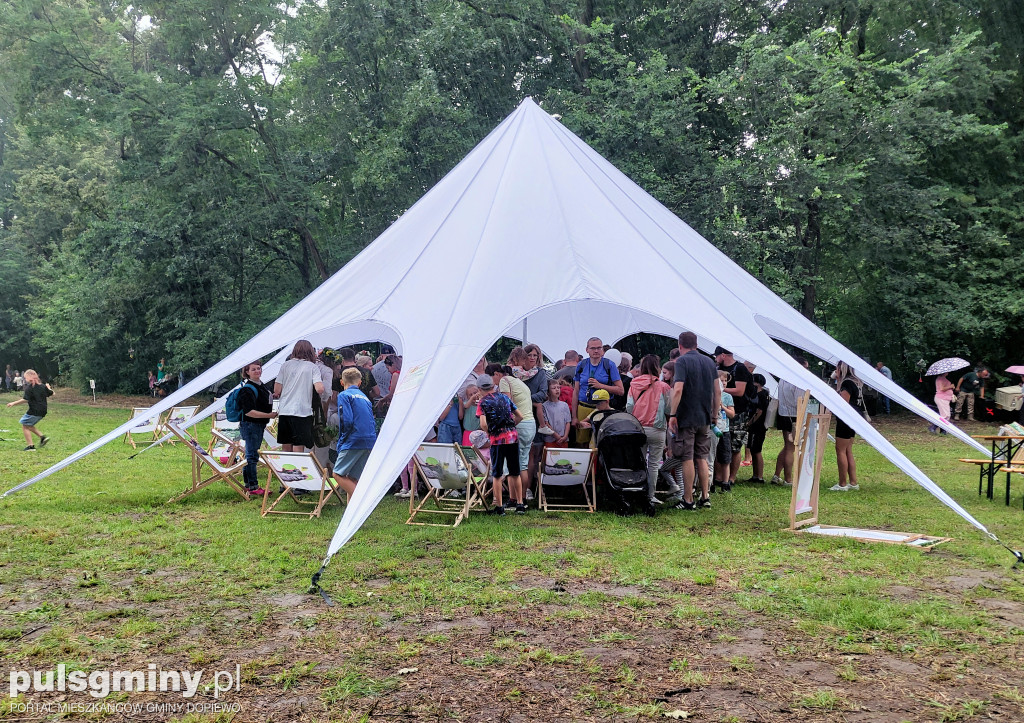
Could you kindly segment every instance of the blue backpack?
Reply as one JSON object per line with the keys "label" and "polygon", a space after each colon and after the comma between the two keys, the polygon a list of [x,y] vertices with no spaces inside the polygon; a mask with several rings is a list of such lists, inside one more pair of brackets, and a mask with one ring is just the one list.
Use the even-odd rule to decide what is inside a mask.
{"label": "blue backpack", "polygon": [[[242,418],[243,414],[239,401],[239,393],[252,383],[247,381],[239,387],[231,391],[226,400],[225,409],[226,417],[229,422],[240,422]],[[257,393],[255,386],[250,386],[256,395]]]}

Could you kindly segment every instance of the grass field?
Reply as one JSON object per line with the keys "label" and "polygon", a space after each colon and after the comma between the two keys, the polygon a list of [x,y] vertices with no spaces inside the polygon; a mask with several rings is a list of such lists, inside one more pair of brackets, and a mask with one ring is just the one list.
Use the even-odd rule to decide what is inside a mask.
{"label": "grass field", "polygon": [[[225,488],[210,489],[171,506],[165,502],[189,483],[189,458],[183,448],[165,445],[129,461],[130,447],[116,442],[0,505],[0,654],[10,670],[147,670],[242,670],[240,688],[219,697],[239,712],[44,712],[37,705],[93,701],[86,694],[34,692],[0,702],[0,720],[60,719],[234,721],[480,720],[513,721],[637,720],[687,717],[699,721],[1024,721],[1024,685],[1020,677],[1024,628],[1024,572],[1009,570],[1013,559],[858,440],[856,448],[862,491],[822,494],[822,522],[919,532],[955,538],[930,554],[897,546],[815,538],[786,532],[789,489],[740,484],[731,494],[714,496],[712,510],[625,519],[610,514],[473,518],[456,530],[405,527],[408,506],[388,497],[332,563],[323,582],[336,607],[306,592],[342,512],[331,506],[321,520],[260,519],[256,502],[245,503]],[[878,420],[879,429],[958,501],[1011,546],[1024,543],[1020,480],[1010,507],[976,495],[976,473],[955,461],[970,450],[952,439],[928,436],[920,423],[906,417]],[[23,453],[15,409],[3,412],[0,477],[8,488],[66,456],[128,418],[125,410],[86,404],[62,393],[41,425],[53,441],[37,454]],[[107,703],[182,703],[179,693],[112,693]],[[824,488],[836,481],[834,452],[825,460]],[[203,689],[190,701],[198,707],[214,702],[213,691]],[[770,434],[765,456],[773,465],[779,435]]]}

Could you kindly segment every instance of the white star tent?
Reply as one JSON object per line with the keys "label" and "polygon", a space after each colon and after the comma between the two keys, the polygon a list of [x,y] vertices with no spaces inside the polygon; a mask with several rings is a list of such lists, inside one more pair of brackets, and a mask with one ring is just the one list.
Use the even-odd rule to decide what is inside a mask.
{"label": "white star tent", "polygon": [[[610,342],[640,331],[676,337],[682,329],[696,332],[704,349],[719,344],[771,374],[809,390],[887,458],[972,525],[994,537],[839,397],[835,390],[795,362],[772,337],[832,362],[846,360],[866,383],[933,423],[943,424],[936,414],[815,326],[742,269],[528,98],[427,194],[351,262],[269,326],[217,364],[153,407],[154,415],[236,372],[247,362],[278,352],[270,368],[281,362],[297,339],[308,339],[316,346],[336,346],[371,339],[389,342],[404,354],[404,367],[387,420],[327,552],[325,563],[350,539],[380,501],[475,363],[500,336],[527,337],[551,354],[583,346],[592,335]],[[6,495],[42,479],[123,434],[138,420],[121,426]],[[957,428],[946,429],[987,455],[986,450]]]}

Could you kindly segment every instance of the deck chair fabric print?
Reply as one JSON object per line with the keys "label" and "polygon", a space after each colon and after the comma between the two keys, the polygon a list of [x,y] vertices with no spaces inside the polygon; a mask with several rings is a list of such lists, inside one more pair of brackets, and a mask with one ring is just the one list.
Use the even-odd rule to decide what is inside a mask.
{"label": "deck chair fabric print", "polygon": [[209,453],[223,464],[229,464],[234,462],[238,456],[245,456],[245,444],[240,435],[239,422],[228,422],[225,411],[220,411],[213,415],[212,420],[211,441],[208,449]]}
{"label": "deck chair fabric print", "polygon": [[[340,505],[345,505],[334,479],[311,452],[279,452],[262,450],[259,455],[270,471],[261,508],[261,516],[265,517],[271,514],[308,516],[308,518],[319,517],[324,507],[331,497],[335,497]],[[279,504],[286,498],[305,509],[294,511],[277,509]],[[273,478],[280,483],[279,493],[271,492]],[[302,499],[295,493],[303,493],[307,499]]]}
{"label": "deck chair fabric print", "polygon": [[[488,507],[481,488],[482,477],[476,473],[459,444],[422,443],[413,457],[415,471],[414,490],[418,489],[420,481],[427,487],[427,493],[418,501],[415,491],[410,500],[410,516],[405,524],[414,525],[456,527],[467,518],[473,508]],[[421,515],[424,519],[437,520],[429,522],[421,520]]]}
{"label": "deck chair fabric print", "polygon": [[140,422],[138,426],[134,427],[126,433],[124,441],[132,445],[133,449],[137,449],[137,442],[142,443],[150,443],[158,439],[159,432],[162,426],[159,419],[159,415],[151,416],[151,410],[147,407],[136,407],[132,409],[131,419],[139,419]]}
{"label": "deck chair fabric print", "polygon": [[192,435],[172,422],[168,422],[165,429],[185,446],[190,452],[192,460],[192,486],[168,501],[175,502],[199,491],[216,482],[222,482],[246,500],[250,499],[239,476],[246,463],[244,457],[230,464],[223,464],[200,445]]}
{"label": "deck chair fabric print", "polygon": [[[196,414],[199,408],[198,405],[185,405],[172,407],[168,412],[158,433],[162,436],[171,431],[168,426],[172,423],[181,430],[186,429],[193,416]],[[168,442],[173,442],[178,441],[172,437]]]}
{"label": "deck chair fabric print", "polygon": [[[596,511],[596,492],[594,474],[594,449],[584,449],[549,448],[545,446],[540,469],[538,491],[538,508],[543,511],[584,511],[592,513]],[[585,504],[572,504],[568,502],[551,502],[545,491],[546,486],[548,489],[557,488],[562,493],[573,487],[581,487]]]}

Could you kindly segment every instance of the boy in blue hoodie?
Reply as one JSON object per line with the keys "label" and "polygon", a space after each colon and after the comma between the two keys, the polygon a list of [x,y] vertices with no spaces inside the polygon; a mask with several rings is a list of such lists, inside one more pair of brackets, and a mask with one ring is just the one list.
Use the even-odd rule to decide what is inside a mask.
{"label": "boy in blue hoodie", "polygon": [[340,432],[337,447],[338,456],[334,469],[334,478],[351,499],[357,483],[376,440],[375,426],[372,403],[359,388],[362,381],[362,374],[356,366],[344,369],[341,379],[345,389],[338,396],[337,401]]}

